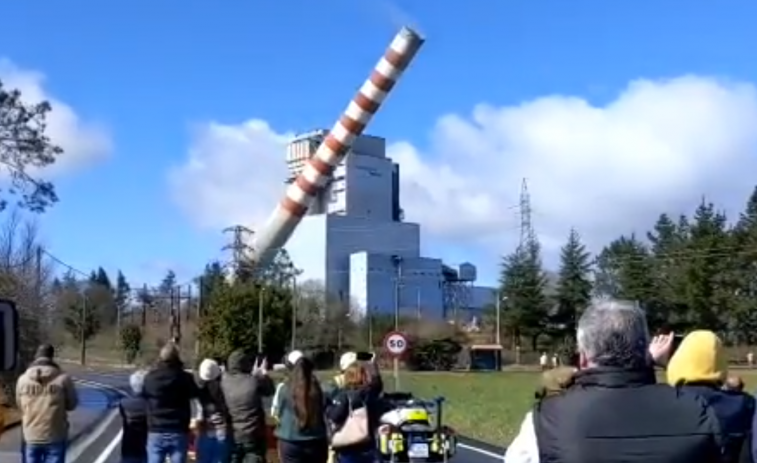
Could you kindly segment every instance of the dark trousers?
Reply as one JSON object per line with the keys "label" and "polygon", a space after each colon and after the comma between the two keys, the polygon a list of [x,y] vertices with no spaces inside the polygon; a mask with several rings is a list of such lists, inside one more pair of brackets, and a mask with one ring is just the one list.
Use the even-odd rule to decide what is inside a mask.
{"label": "dark trousers", "polygon": [[296,441],[286,441],[279,439],[278,443],[278,447],[280,463],[327,463],[328,459],[329,444],[326,439]]}
{"label": "dark trousers", "polygon": [[255,443],[232,443],[230,454],[229,463],[266,463],[267,447],[265,441],[262,441]]}
{"label": "dark trousers", "polygon": [[365,449],[356,451],[336,452],[336,463],[377,463],[379,459],[377,451],[374,448],[370,447]]}

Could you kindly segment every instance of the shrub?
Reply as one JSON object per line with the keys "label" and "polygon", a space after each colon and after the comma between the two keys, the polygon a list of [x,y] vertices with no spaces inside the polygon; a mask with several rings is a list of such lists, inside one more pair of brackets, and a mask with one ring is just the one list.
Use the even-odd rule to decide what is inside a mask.
{"label": "shrub", "polygon": [[125,357],[126,362],[130,364],[134,362],[141,352],[143,334],[141,328],[133,323],[122,327],[120,331],[120,345]]}

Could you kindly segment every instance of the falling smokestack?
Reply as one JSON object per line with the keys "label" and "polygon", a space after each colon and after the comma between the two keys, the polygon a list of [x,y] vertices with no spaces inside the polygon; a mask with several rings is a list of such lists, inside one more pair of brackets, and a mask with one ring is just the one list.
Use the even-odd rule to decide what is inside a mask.
{"label": "falling smokestack", "polygon": [[252,245],[252,259],[256,266],[263,267],[268,265],[279,249],[283,248],[306,213],[318,192],[331,180],[335,167],[342,162],[354,141],[365,129],[395,84],[425,41],[419,34],[405,26],[395,37],[389,47],[374,68],[371,74],[351,101],[339,120],[321,144],[292,184],[288,187],[284,198],[272,214],[263,228],[256,233]]}

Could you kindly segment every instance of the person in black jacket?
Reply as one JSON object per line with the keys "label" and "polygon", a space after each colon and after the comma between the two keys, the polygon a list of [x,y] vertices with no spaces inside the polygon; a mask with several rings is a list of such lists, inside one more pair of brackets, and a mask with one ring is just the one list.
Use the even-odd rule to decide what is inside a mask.
{"label": "person in black jacket", "polygon": [[374,463],[377,459],[376,445],[374,439],[381,407],[378,390],[375,385],[375,380],[362,363],[354,362],[343,371],[343,382],[340,388],[334,392],[331,401],[326,410],[326,415],[334,429],[340,429],[347,421],[352,411],[365,408],[368,418],[368,434],[365,441],[350,446],[334,449],[336,463]]}
{"label": "person in black jacket", "polygon": [[755,414],[755,397],[738,390],[723,388],[728,377],[728,368],[726,354],[721,341],[714,332],[707,330],[696,330],[686,335],[667,365],[666,375],[670,385],[699,395],[712,407],[718,419],[723,440],[722,463],[752,462],[751,445],[752,421]]}
{"label": "person in black jacket", "polygon": [[146,375],[145,371],[140,370],[135,372],[130,376],[129,381],[133,395],[125,397],[119,402],[119,411],[122,422],[121,463],[147,463],[147,407],[145,399],[141,395],[143,391],[144,379]]}
{"label": "person in black jacket", "polygon": [[[503,463],[605,463],[609,462],[640,463],[718,463],[721,457],[721,441],[716,414],[697,394],[657,383],[650,353],[650,341],[644,313],[635,303],[601,299],[584,311],[578,323],[577,340],[579,355],[579,370],[564,393],[540,400],[522,423],[520,433],[507,449]],[[666,350],[655,344],[657,356],[668,354],[672,339],[667,337]]]}
{"label": "person in black jacket", "polygon": [[274,383],[268,375],[267,361],[253,362],[253,357],[240,350],[230,353],[227,364],[228,370],[222,375],[220,384],[227,408],[233,435],[233,444],[231,450],[231,463],[256,463],[265,462],[267,453],[267,436],[266,415],[262,399],[273,396],[274,390]]}
{"label": "person in black jacket", "polygon": [[157,366],[145,376],[143,395],[146,401],[148,412],[147,420],[148,440],[147,445],[148,463],[165,463],[167,457],[171,463],[187,463],[192,401],[199,398],[199,390],[192,374],[185,371],[176,344],[170,343],[161,349]]}

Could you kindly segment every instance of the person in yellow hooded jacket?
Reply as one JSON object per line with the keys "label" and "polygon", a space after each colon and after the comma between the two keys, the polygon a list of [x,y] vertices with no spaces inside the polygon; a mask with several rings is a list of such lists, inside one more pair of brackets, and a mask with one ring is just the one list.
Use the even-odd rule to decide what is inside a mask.
{"label": "person in yellow hooded jacket", "polygon": [[714,332],[706,330],[698,330],[690,333],[684,337],[677,350],[669,360],[666,373],[668,383],[672,386],[694,392],[707,402],[717,416],[723,439],[722,463],[753,462],[751,437],[755,408],[755,399],[750,395],[737,390],[723,388],[728,378],[727,359],[721,341]]}

